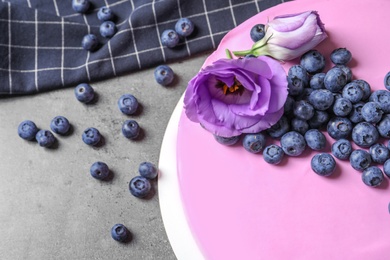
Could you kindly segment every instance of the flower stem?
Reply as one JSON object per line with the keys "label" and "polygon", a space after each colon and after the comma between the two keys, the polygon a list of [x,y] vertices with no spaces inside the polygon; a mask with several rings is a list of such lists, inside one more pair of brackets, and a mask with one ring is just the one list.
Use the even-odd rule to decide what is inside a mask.
{"label": "flower stem", "polygon": [[232,57],[231,53],[229,49],[225,49],[225,52],[228,59],[232,59]]}

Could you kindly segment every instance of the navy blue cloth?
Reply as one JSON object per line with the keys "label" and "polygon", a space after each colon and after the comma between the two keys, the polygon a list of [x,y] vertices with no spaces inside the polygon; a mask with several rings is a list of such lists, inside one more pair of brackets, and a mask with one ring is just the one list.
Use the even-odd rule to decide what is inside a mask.
{"label": "navy blue cloth", "polygon": [[[258,12],[288,0],[118,0],[91,0],[92,6],[86,14],[79,14],[72,9],[71,0],[3,0],[0,4],[0,95],[28,94],[68,87],[84,82],[92,82],[121,75],[183,58],[216,48],[220,41],[227,32]],[[165,29],[174,29],[175,22],[182,17],[186,17],[194,22],[196,29],[190,37],[183,39],[177,47],[171,49],[161,46],[160,35]],[[118,31],[111,39],[101,37],[99,31],[100,22],[97,18],[97,12],[101,6],[108,6],[115,14],[115,21]],[[81,40],[87,33],[93,33],[98,37],[100,45],[97,51],[89,52],[81,48]]]}

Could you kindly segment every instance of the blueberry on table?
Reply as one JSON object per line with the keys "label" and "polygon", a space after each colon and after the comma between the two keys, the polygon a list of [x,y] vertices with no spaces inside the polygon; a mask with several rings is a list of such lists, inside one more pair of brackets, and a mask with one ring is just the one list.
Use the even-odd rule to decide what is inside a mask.
{"label": "blueberry on table", "polygon": [[18,127],[18,134],[22,139],[29,140],[29,141],[34,140],[36,135],[39,130],[34,122],[30,120],[25,120],[21,122]]}
{"label": "blueberry on table", "polygon": [[338,92],[342,90],[346,84],[347,82],[347,77],[343,70],[342,69],[337,67],[332,67],[326,74],[324,80],[324,84],[325,88],[332,92]]}
{"label": "blueberry on table", "polygon": [[164,86],[171,84],[174,78],[174,73],[172,69],[167,65],[160,65],[154,69],[154,76],[157,83]]}
{"label": "blueberry on table", "polygon": [[305,100],[300,100],[294,103],[293,111],[293,114],[297,117],[303,120],[308,120],[313,117],[314,113],[314,108],[312,105],[312,104]]}
{"label": "blueberry on table", "polygon": [[140,128],[138,123],[134,120],[127,120],[123,123],[122,128],[122,133],[126,138],[130,139],[134,139],[138,137],[140,132]]}
{"label": "blueberry on table", "polygon": [[315,50],[310,50],[302,55],[300,59],[300,65],[304,68],[305,68],[308,73],[313,75],[314,74],[319,73],[323,71],[325,67],[325,58],[319,51]]}
{"label": "blueberry on table", "polygon": [[90,127],[86,129],[85,129],[82,134],[82,138],[83,142],[87,144],[88,145],[94,146],[98,144],[99,143],[101,139],[101,135],[99,131],[96,128]]}
{"label": "blueberry on table", "polygon": [[133,95],[129,94],[125,94],[121,96],[118,101],[118,107],[122,113],[129,115],[130,115],[134,114],[137,110],[139,104],[138,101]]}
{"label": "blueberry on table", "polygon": [[231,146],[235,144],[239,141],[240,137],[240,136],[225,137],[213,134],[215,135],[213,135],[215,139],[218,143],[229,146]]}
{"label": "blueberry on table", "polygon": [[381,120],[383,115],[383,111],[381,108],[380,104],[376,102],[368,101],[370,102],[365,103],[361,110],[361,114],[363,118],[366,122],[373,123],[377,123]]}
{"label": "blueberry on table", "polygon": [[383,166],[383,171],[388,178],[390,178],[390,159],[389,159],[387,160],[386,160]]}
{"label": "blueberry on table", "polygon": [[310,94],[308,98],[308,100],[313,107],[317,110],[321,110],[322,111],[326,110],[332,106],[334,102],[334,96],[332,92],[326,89],[314,89]]}
{"label": "blueberry on table", "polygon": [[153,179],[157,177],[158,173],[157,169],[156,169],[155,165],[150,162],[142,162],[139,166],[138,170],[140,175],[148,179]]}
{"label": "blueberry on table", "polygon": [[353,124],[352,123],[348,118],[342,117],[332,117],[328,122],[327,127],[327,131],[329,135],[330,136],[334,139],[336,140],[341,139],[347,139],[350,135],[353,128]]}
{"label": "blueberry on table", "polygon": [[151,185],[150,180],[142,176],[137,176],[133,178],[132,178],[129,184],[129,189],[131,194],[136,197],[141,198],[143,198],[147,196],[151,190]]}
{"label": "blueberry on table", "polygon": [[290,156],[298,156],[303,153],[306,147],[306,142],[303,136],[299,133],[295,131],[290,131],[285,134],[281,137],[280,144],[285,154],[286,154]]}
{"label": "blueberry on table", "polygon": [[311,167],[314,172],[321,176],[329,176],[334,172],[336,165],[336,163],[334,159],[330,154],[326,153],[321,153],[313,156],[311,160]]}
{"label": "blueberry on table", "polygon": [[344,48],[339,48],[334,50],[333,50],[331,54],[330,53],[330,58],[333,63],[337,65],[345,65],[349,62],[350,62],[352,58],[352,54],[351,53],[348,49]]}
{"label": "blueberry on table", "polygon": [[350,155],[352,152],[352,146],[349,140],[345,139],[340,139],[338,140],[332,144],[331,149],[333,156],[341,160],[345,160],[349,159]]}
{"label": "blueberry on table", "polygon": [[315,89],[323,89],[325,88],[324,83],[324,79],[326,74],[324,73],[318,73],[314,75],[313,75],[310,80],[309,83],[310,88]]}
{"label": "blueberry on table", "polygon": [[302,66],[298,65],[292,65],[288,71],[287,82],[288,80],[288,90],[290,95],[292,96],[296,96],[302,93],[302,92],[304,88],[309,86],[309,75],[305,69]]}
{"label": "blueberry on table", "polygon": [[390,91],[386,90],[377,90],[373,92],[372,92],[369,98],[369,101],[371,101],[379,103],[384,113],[390,113]]}
{"label": "blueberry on table", "polygon": [[88,34],[84,36],[81,43],[82,48],[88,51],[92,51],[96,50],[99,44],[98,38],[93,34]]}
{"label": "blueberry on table", "polygon": [[117,31],[117,29],[115,23],[111,21],[104,21],[100,26],[100,32],[101,36],[102,36],[106,38],[110,38],[114,36]]}
{"label": "blueberry on table", "polygon": [[161,41],[162,45],[167,47],[169,48],[173,48],[178,45],[180,38],[179,40],[179,35],[174,30],[168,29],[169,30],[164,30],[162,34],[161,35]]}
{"label": "blueberry on table", "polygon": [[305,140],[308,146],[313,150],[315,150],[319,151],[324,149],[326,145],[326,139],[324,134],[317,129],[309,129],[304,135]]}
{"label": "blueberry on table", "polygon": [[390,152],[388,149],[384,144],[380,143],[377,143],[370,146],[369,151],[370,154],[373,162],[380,164],[384,164],[386,160],[390,158]]}
{"label": "blueberry on table", "polygon": [[50,124],[50,127],[52,131],[58,134],[63,135],[64,135],[68,132],[70,128],[70,124],[67,118],[63,116],[55,116],[57,117],[53,118]]}
{"label": "blueberry on table", "polygon": [[53,145],[55,143],[56,139],[54,135],[48,130],[39,130],[36,134],[35,138],[38,143],[41,147],[49,147]]}
{"label": "blueberry on table", "polygon": [[114,16],[114,14],[110,8],[108,7],[101,7],[98,12],[97,15],[98,19],[103,22],[105,21],[109,21],[113,20]]}
{"label": "blueberry on table", "polygon": [[294,131],[295,131],[303,135],[308,131],[310,127],[307,121],[296,117],[295,117],[291,119],[291,130]]}
{"label": "blueberry on table", "polygon": [[361,149],[353,150],[349,158],[351,166],[356,170],[361,171],[362,171],[370,166],[372,161],[370,154],[366,151]]}
{"label": "blueberry on table", "polygon": [[357,102],[359,103],[354,104],[348,118],[349,118],[350,121],[356,124],[361,122],[365,120],[364,119],[361,113],[361,110],[365,103],[361,102]]}
{"label": "blueberry on table", "polygon": [[352,80],[353,75],[352,72],[351,68],[347,67],[349,66],[343,65],[336,65],[333,67],[336,67],[342,70],[346,76],[347,83],[351,82]]}
{"label": "blueberry on table", "polygon": [[284,154],[283,150],[280,146],[273,144],[270,145],[264,148],[263,153],[263,157],[266,162],[270,164],[275,164],[273,165],[279,164],[282,160],[284,156]]}
{"label": "blueberry on table", "polygon": [[113,239],[119,242],[125,242],[129,239],[130,235],[130,231],[122,224],[115,224],[111,229],[111,235]]}
{"label": "blueberry on table", "polygon": [[90,7],[90,1],[88,0],[72,0],[72,6],[73,10],[79,13],[86,13]]}
{"label": "blueberry on table", "polygon": [[390,114],[385,114],[382,118],[380,122],[376,124],[376,127],[381,137],[383,137],[389,139],[390,137]]}
{"label": "blueberry on table", "polygon": [[334,101],[333,108],[332,107],[333,112],[336,116],[343,117],[348,116],[351,112],[353,108],[353,105],[348,99],[344,98],[340,97],[342,98],[339,98]]}
{"label": "blueberry on table", "polygon": [[107,179],[110,173],[110,172],[109,168],[107,164],[103,162],[97,161],[92,164],[90,168],[90,172],[91,176],[95,178],[100,180],[104,180]]}
{"label": "blueberry on table", "polygon": [[342,96],[347,99],[349,100],[354,104],[359,102],[363,100],[363,96],[364,94],[363,90],[359,84],[354,81],[350,82],[351,83],[346,84],[342,90]]}
{"label": "blueberry on table", "polygon": [[75,89],[74,90],[75,96],[77,100],[83,103],[88,103],[92,101],[95,95],[95,91],[94,90],[89,84],[85,83],[80,83],[82,84],[77,85]]}
{"label": "blueberry on table", "polygon": [[264,39],[265,33],[265,25],[263,24],[256,24],[251,28],[250,35],[251,39],[255,42],[260,41],[263,37]]}
{"label": "blueberry on table", "polygon": [[364,183],[368,186],[372,187],[376,187],[380,185],[382,182],[384,178],[382,170],[379,167],[375,166],[371,166],[369,167],[363,171],[362,175],[362,179]]}
{"label": "blueberry on table", "polygon": [[308,120],[308,123],[311,128],[315,128],[316,129],[320,128],[324,126],[328,123],[330,118],[329,113],[325,111],[315,110],[314,114],[312,118]]}
{"label": "blueberry on table", "polygon": [[377,129],[373,124],[365,122],[360,122],[353,127],[352,134],[352,139],[354,143],[361,147],[369,147],[377,142],[379,138],[379,134]]}
{"label": "blueberry on table", "polygon": [[176,22],[175,26],[175,30],[177,34],[183,37],[187,37],[187,36],[191,35],[194,30],[194,25],[192,21],[190,19],[186,18],[181,18]]}
{"label": "blueberry on table", "polygon": [[353,82],[358,84],[361,88],[363,91],[363,95],[362,100],[364,101],[368,99],[370,99],[369,98],[371,94],[371,88],[370,84],[366,81],[361,79],[357,79],[353,81]]}
{"label": "blueberry on table", "polygon": [[246,134],[243,139],[242,143],[245,150],[252,153],[260,153],[264,148],[266,144],[266,138],[264,134],[260,133],[255,133],[257,134]]}

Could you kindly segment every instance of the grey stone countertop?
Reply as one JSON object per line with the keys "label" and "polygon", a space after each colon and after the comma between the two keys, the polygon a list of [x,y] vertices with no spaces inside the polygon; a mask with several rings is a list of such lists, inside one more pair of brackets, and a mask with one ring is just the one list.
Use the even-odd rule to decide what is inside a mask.
{"label": "grey stone countertop", "polygon": [[[86,105],[76,101],[72,87],[34,95],[0,98],[0,228],[2,236],[0,243],[0,260],[36,259],[116,259],[160,259],[165,260],[176,259],[167,237],[160,211],[157,181],[153,182],[155,193],[150,199],[139,199],[130,194],[128,185],[132,177],[138,175],[138,165],[144,161],[149,161],[157,165],[164,133],[170,117],[188,82],[198,71],[209,53],[205,53],[192,58],[169,64],[177,76],[172,86],[162,87],[155,82],[152,68],[91,84],[99,97],[94,104]],[[56,135],[58,142],[54,148],[42,148],[35,142],[25,141],[18,136],[17,129],[19,123],[26,119],[33,120],[40,129],[50,129],[50,120],[59,115],[67,117],[73,127],[71,133],[66,136]],[[135,116],[127,116],[118,111],[117,102],[121,94],[132,93],[138,100],[141,107]],[[113,173],[113,178],[108,181],[100,181],[90,177],[89,168],[95,160],[107,163]],[[126,139],[121,132],[122,123],[128,119],[136,119],[144,133],[142,139],[134,141]],[[81,133],[88,127],[96,127],[104,136],[104,144],[99,147],[90,147],[82,142]],[[119,243],[112,239],[110,233],[111,227],[117,223],[122,223],[132,232],[133,238],[131,242],[125,244]]]}

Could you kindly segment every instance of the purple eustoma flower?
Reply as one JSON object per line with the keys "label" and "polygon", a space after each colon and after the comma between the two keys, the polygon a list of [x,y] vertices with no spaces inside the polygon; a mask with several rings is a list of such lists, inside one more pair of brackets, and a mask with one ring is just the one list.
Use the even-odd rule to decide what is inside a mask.
{"label": "purple eustoma flower", "polygon": [[284,110],[284,104],[287,97],[287,85],[286,74],[283,68],[278,61],[268,57],[264,56],[257,58],[231,59],[221,59],[202,69],[189,83],[184,98],[184,107],[187,117],[192,121],[200,123],[207,130],[216,135],[226,137],[236,136],[242,133],[257,133],[262,130],[267,129],[278,121],[282,115]]}
{"label": "purple eustoma flower", "polygon": [[263,55],[267,55],[279,60],[285,61],[295,59],[316,46],[327,37],[324,25],[316,11],[309,11],[301,13],[285,15],[276,17],[271,21],[266,24],[265,28],[266,32],[264,37],[253,45],[252,49],[244,51],[234,51],[233,53],[237,56],[244,56],[250,54],[257,56]]}

